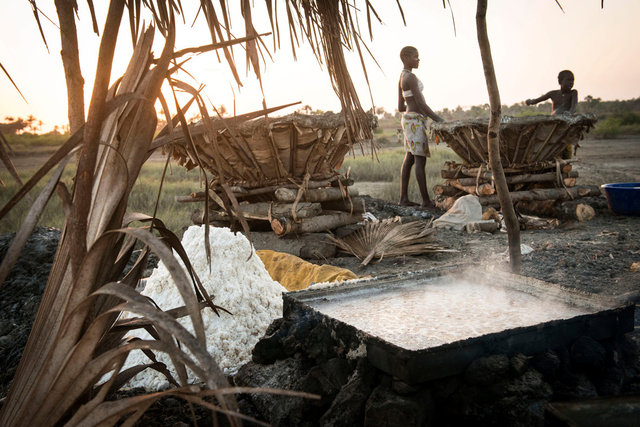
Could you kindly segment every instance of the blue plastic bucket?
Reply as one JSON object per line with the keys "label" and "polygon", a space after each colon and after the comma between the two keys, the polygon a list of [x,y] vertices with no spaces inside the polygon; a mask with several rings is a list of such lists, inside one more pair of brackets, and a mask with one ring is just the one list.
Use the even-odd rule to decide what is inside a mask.
{"label": "blue plastic bucket", "polygon": [[601,185],[607,199],[610,210],[616,214],[630,216],[640,216],[640,185],[639,181],[634,183],[614,183]]}

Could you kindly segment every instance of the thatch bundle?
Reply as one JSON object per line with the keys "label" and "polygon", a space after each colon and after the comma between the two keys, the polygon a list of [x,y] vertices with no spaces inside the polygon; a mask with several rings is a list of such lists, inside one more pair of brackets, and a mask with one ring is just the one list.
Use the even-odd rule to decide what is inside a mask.
{"label": "thatch bundle", "polygon": [[[343,115],[328,112],[322,115],[305,115],[296,113],[278,118],[260,118],[236,124],[231,120],[213,120],[213,131],[206,132],[204,125],[199,123],[189,127],[194,144],[192,146],[181,132],[176,133],[173,141],[164,148],[173,151],[174,158],[188,170],[198,166],[197,158],[212,175],[211,184],[215,187],[216,183],[224,181],[230,184],[249,189],[281,184],[293,179],[300,182],[305,178],[313,180],[327,179],[335,175],[345,156],[352,148],[354,142],[349,141]],[[224,176],[222,180],[220,168]]]}
{"label": "thatch bundle", "polygon": [[[542,162],[556,158],[570,145],[579,142],[594,125],[597,120],[595,116],[590,114],[538,116],[517,117],[503,116],[500,125],[500,154],[503,167],[514,167]],[[488,119],[448,122],[444,123],[432,123],[432,134],[437,139],[445,142],[468,164],[474,165],[489,163],[487,137]]]}

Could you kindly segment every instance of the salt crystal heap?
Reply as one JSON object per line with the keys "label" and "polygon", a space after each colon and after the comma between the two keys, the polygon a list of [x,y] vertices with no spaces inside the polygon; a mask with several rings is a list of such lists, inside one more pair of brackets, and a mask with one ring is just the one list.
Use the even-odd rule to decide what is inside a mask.
{"label": "salt crystal heap", "polygon": [[[282,293],[286,289],[272,279],[245,236],[233,233],[227,228],[210,228],[211,271],[206,256],[203,226],[191,226],[184,232],[182,244],[192,265],[215,304],[229,310],[233,315],[219,310],[220,317],[208,307],[201,312],[207,338],[207,348],[225,374],[232,374],[250,360],[252,349],[274,319],[282,316]],[[144,289],[141,293],[151,298],[165,311],[184,304],[171,276],[161,261],[148,280]],[[154,370],[146,369],[129,381],[128,386],[156,390],[166,387],[169,383],[163,375]],[[129,355],[124,368],[139,364],[150,363],[149,359],[137,349]],[[177,378],[169,357],[159,352],[156,357],[168,366],[175,378]],[[189,316],[179,319],[180,323],[193,334],[193,328]],[[151,339],[145,330],[135,330],[130,333],[143,339]],[[189,382],[198,380],[189,370]]]}

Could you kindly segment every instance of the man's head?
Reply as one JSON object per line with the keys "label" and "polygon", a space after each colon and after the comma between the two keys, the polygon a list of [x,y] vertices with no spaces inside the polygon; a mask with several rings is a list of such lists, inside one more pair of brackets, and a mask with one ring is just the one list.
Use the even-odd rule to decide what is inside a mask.
{"label": "man's head", "polygon": [[572,89],[574,82],[574,74],[569,70],[562,70],[558,75],[558,82],[561,86],[561,90],[565,91],[569,91]]}
{"label": "man's head", "polygon": [[400,54],[400,58],[405,66],[411,68],[417,68],[419,63],[419,58],[418,51],[415,47],[411,46],[406,46],[401,49]]}

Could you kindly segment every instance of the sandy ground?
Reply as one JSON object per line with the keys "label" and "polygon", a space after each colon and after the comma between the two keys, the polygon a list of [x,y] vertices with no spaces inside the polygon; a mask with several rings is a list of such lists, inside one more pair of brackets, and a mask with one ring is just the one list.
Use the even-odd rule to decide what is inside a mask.
{"label": "sandy ground", "polygon": [[614,182],[640,182],[640,137],[608,140],[588,140],[582,141],[576,157],[581,161],[574,165],[580,174],[580,184],[597,185]]}

